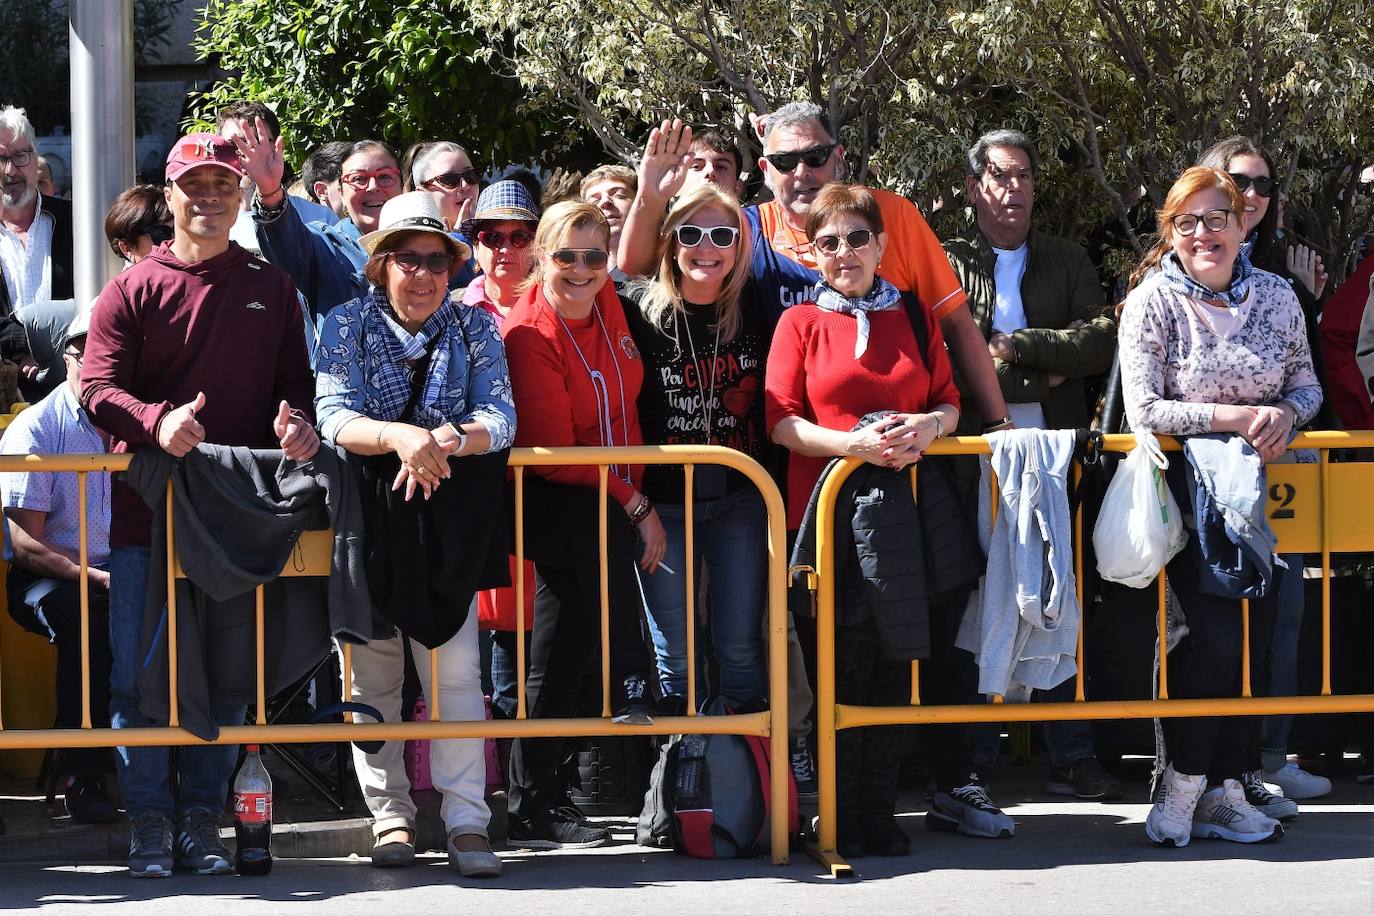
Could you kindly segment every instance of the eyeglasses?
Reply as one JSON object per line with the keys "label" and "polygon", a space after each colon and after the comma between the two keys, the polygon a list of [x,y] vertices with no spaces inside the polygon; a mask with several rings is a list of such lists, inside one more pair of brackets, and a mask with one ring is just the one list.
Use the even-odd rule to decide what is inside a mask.
{"label": "eyeglasses", "polygon": [[1201,214],[1184,213],[1173,216],[1170,221],[1175,231],[1184,236],[1193,235],[1199,225],[1203,225],[1207,230],[1218,232],[1227,228],[1233,211],[1225,209],[1213,209]]}
{"label": "eyeglasses", "polygon": [[404,274],[413,273],[423,265],[426,271],[433,275],[448,274],[455,260],[454,255],[446,252],[433,253],[426,255],[408,251],[390,252],[388,255]]}
{"label": "eyeglasses", "polygon": [[462,184],[473,188],[479,184],[481,175],[475,168],[471,168],[462,172],[447,172],[430,178],[422,182],[422,186],[429,190],[436,190],[436,185],[446,191],[452,191],[458,189]]}
{"label": "eyeglasses", "polygon": [[826,164],[836,148],[836,144],[825,144],[798,151],[783,152],[766,155],[765,158],[777,169],[781,172],[793,172],[799,163],[804,163],[811,168],[819,168]]}
{"label": "eyeglasses", "polygon": [[354,171],[342,176],[341,181],[358,190],[366,190],[370,182],[375,180],[379,189],[390,189],[396,186],[400,179],[399,170],[393,167],[389,167],[372,171]]}
{"label": "eyeglasses", "polygon": [[32,161],[34,156],[34,152],[32,148],[24,148],[8,156],[0,155],[0,169],[11,163],[17,167],[22,168],[28,166]]}
{"label": "eyeglasses", "polygon": [[174,228],[161,223],[155,223],[141,234],[148,235],[154,247],[170,240],[174,237]]}
{"label": "eyeglasses", "polygon": [[850,251],[858,251],[867,247],[872,240],[873,232],[867,229],[859,229],[851,231],[843,236],[831,235],[817,236],[813,241],[815,248],[826,255],[837,255],[842,242]]}
{"label": "eyeglasses", "polygon": [[578,262],[580,253],[582,263],[590,270],[600,270],[606,267],[609,257],[607,251],[600,249],[578,249],[565,248],[552,251],[549,256],[560,269],[571,269]]}
{"label": "eyeglasses", "polygon": [[483,229],[476,232],[476,240],[482,245],[490,249],[495,250],[507,245],[514,249],[525,249],[533,240],[534,234],[526,230],[514,230],[508,234],[500,231]]}
{"label": "eyeglasses", "polygon": [[739,233],[738,228],[725,226],[709,227],[704,227],[688,224],[684,224],[675,228],[675,236],[680,245],[684,247],[693,248],[699,246],[705,238],[710,240],[711,245],[719,249],[731,248],[735,243]]}
{"label": "eyeglasses", "polygon": [[1227,173],[1242,194],[1252,186],[1258,196],[1266,198],[1270,197],[1274,190],[1272,177],[1267,175],[1254,177],[1239,173]]}

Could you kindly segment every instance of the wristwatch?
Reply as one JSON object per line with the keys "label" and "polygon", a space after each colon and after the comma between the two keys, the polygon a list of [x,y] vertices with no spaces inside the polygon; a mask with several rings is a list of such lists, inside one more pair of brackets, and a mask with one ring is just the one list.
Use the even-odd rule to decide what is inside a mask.
{"label": "wristwatch", "polygon": [[449,423],[456,435],[456,439],[458,444],[454,454],[458,454],[462,452],[466,445],[468,436],[464,430],[455,423]]}
{"label": "wristwatch", "polygon": [[1013,422],[1011,416],[1004,416],[1004,417],[984,425],[982,429],[983,434],[986,434],[1010,427]]}

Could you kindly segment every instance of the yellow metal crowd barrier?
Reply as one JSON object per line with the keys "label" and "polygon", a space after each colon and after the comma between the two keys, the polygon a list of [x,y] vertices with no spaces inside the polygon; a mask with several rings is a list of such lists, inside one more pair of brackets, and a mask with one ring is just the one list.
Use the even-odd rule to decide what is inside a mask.
{"label": "yellow metal crowd barrier", "polygon": [[[1374,503],[1374,461],[1331,463],[1329,450],[1374,448],[1374,432],[1316,432],[1300,434],[1289,448],[1320,450],[1317,464],[1268,464],[1269,518],[1282,552],[1321,554],[1321,691],[1319,696],[1253,697],[1249,678],[1249,602],[1242,602],[1243,637],[1241,697],[1219,699],[1169,699],[1167,652],[1159,651],[1158,700],[1088,701],[1084,692],[1084,627],[1080,627],[1077,655],[1076,699],[1069,703],[1004,704],[998,696],[989,704],[925,706],[919,700],[919,661],[912,661],[912,703],[901,707],[862,707],[835,702],[835,604],[836,560],[833,536],[836,500],[845,481],[863,462],[848,458],[830,473],[820,491],[816,515],[817,566],[810,584],[817,590],[817,764],[819,784],[819,828],[815,853],[836,877],[852,873],[837,851],[836,735],[840,729],[893,725],[1135,718],[1374,712],[1374,695],[1331,695],[1330,638],[1331,554],[1374,550],[1374,527],[1369,518]],[[926,455],[989,455],[991,448],[983,437],[952,437],[935,441]],[[1082,600],[1083,528],[1081,506],[1074,516],[1075,573]],[[1125,453],[1136,445],[1133,435],[1104,436],[1104,451]],[[1160,640],[1166,630],[1166,577],[1161,573],[1157,583]],[[1180,451],[1181,443],[1171,437],[1159,437],[1166,451]]]}
{"label": "yellow metal crowd barrier", "polygon": [[[221,728],[217,744],[468,738],[516,738],[699,733],[751,735],[770,738],[771,811],[788,811],[787,653],[785,512],[781,496],[769,474],[754,460],[735,450],[712,446],[645,446],[625,448],[512,449],[509,463],[514,472],[517,633],[524,630],[524,545],[524,486],[526,467],[571,465],[599,467],[601,583],[602,711],[601,718],[529,719],[526,712],[524,640],[517,640],[518,708],[515,720],[449,721],[441,719],[437,662],[431,658],[432,683],[427,698],[429,721],[380,723],[267,724],[263,661],[264,615],[262,587],[257,588],[257,683],[256,724]],[[657,718],[651,726],[611,724],[608,580],[606,558],[608,468],[623,465],[684,465],[685,541],[686,569],[694,569],[693,488],[695,464],[711,464],[734,469],[748,478],[760,491],[768,513],[768,602],[767,635],[770,703],[768,711],[731,716],[697,716],[696,707],[695,580],[686,574],[688,715]],[[178,693],[175,579],[180,576],[179,563],[168,564],[169,725],[160,728],[93,729],[90,716],[88,584],[86,514],[88,474],[125,471],[131,459],[128,455],[0,455],[0,471],[77,472],[79,483],[83,705],[81,729],[6,729],[0,717],[0,749],[25,748],[186,745],[204,742],[178,726]],[[307,532],[283,575],[329,575],[327,532]],[[790,839],[786,817],[772,817],[772,859],[775,864],[787,863]],[[171,486],[169,482],[167,506],[168,555],[175,557]],[[344,690],[351,684],[351,647],[342,647]]]}

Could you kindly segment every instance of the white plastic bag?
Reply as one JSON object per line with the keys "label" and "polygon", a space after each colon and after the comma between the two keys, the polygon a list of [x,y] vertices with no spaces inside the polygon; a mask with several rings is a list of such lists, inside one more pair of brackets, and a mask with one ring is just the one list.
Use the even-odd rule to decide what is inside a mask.
{"label": "white plastic bag", "polygon": [[1168,462],[1156,437],[1148,432],[1136,432],[1137,445],[1119,465],[1106,491],[1093,534],[1098,570],[1103,579],[1135,588],[1144,588],[1153,582],[1163,568],[1188,541],[1177,504],[1167,486],[1164,475]]}

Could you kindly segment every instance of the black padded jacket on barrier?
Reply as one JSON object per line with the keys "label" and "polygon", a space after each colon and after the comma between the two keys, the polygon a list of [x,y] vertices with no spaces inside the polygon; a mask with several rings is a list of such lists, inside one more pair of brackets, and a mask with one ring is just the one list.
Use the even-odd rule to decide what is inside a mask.
{"label": "black padded jacket on barrier", "polygon": [[[910,474],[864,463],[845,482],[836,498],[834,541],[836,562],[836,626],[841,627],[875,626],[887,660],[902,661],[929,657],[931,651],[929,605],[973,589],[985,568],[985,560],[974,526],[945,461],[928,457],[919,463],[917,502],[912,496]],[[824,482],[843,459],[830,461],[812,492],[797,537],[790,565],[816,566],[815,530],[818,498]],[[865,415],[856,427],[869,424],[892,411],[882,411]]]}
{"label": "black padded jacket on barrier", "polygon": [[382,617],[428,648],[438,648],[453,638],[467,618],[477,590],[510,585],[506,524],[507,489],[505,483],[509,448],[488,454],[467,456],[448,461],[452,476],[435,489],[429,500],[417,495],[409,500],[391,486],[401,466],[396,454],[362,458],[360,481],[368,537],[366,567],[372,601]]}
{"label": "black padded jacket on barrier", "polygon": [[[139,675],[140,711],[157,721],[167,721],[169,706],[166,606],[166,483],[172,480],[175,545],[186,578],[176,582],[179,722],[196,736],[212,741],[219,733],[210,705],[251,704],[256,697],[256,586],[265,583],[265,688],[269,696],[291,685],[313,669],[332,650],[331,637],[357,644],[371,637],[371,611],[363,560],[363,518],[356,486],[344,460],[325,445],[307,462],[286,461],[281,451],[202,444],[180,460],[151,447],[136,452],[125,480],[153,510],[151,557],[140,649],[145,664]],[[303,530],[334,529],[330,577],[279,577]]]}

